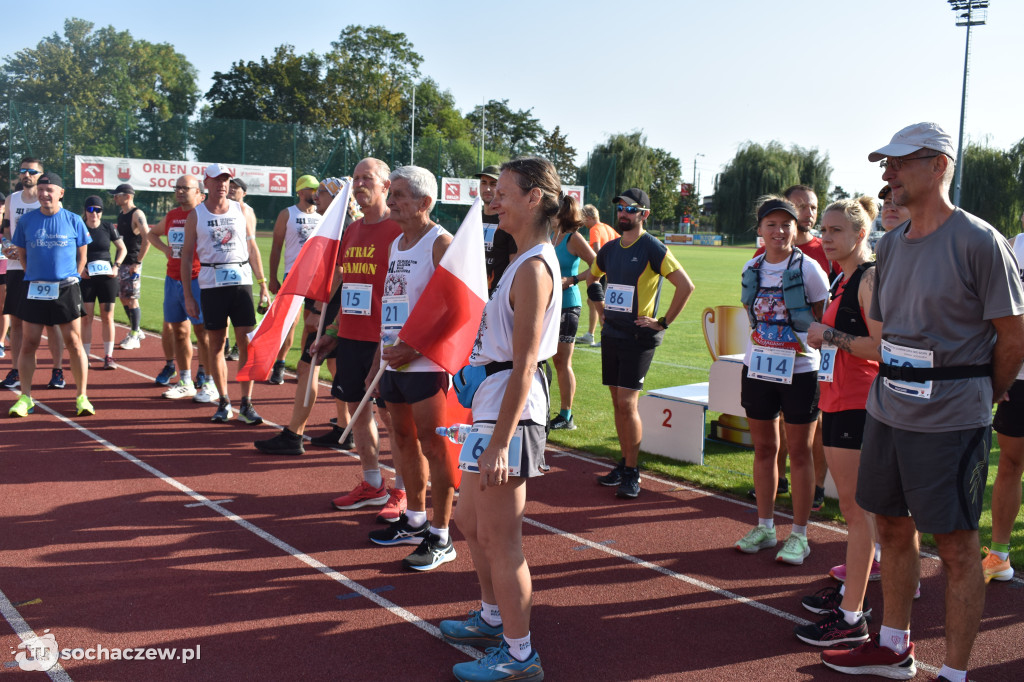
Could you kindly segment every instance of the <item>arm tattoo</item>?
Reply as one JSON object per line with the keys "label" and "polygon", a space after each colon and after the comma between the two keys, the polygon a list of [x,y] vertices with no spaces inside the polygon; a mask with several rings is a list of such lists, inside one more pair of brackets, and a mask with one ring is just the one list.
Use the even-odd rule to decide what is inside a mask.
{"label": "arm tattoo", "polygon": [[851,334],[839,331],[840,330],[834,330],[832,336],[832,343],[838,348],[848,353],[852,354],[851,345],[857,337]]}

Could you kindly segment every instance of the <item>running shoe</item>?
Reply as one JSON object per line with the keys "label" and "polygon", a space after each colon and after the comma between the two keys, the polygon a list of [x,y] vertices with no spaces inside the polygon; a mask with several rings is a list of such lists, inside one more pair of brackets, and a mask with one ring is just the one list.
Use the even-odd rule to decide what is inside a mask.
{"label": "running shoe", "polygon": [[[813,613],[821,615],[827,614],[839,608],[843,598],[840,589],[835,587],[826,587],[809,596],[803,597],[801,601],[804,608]],[[872,610],[865,599],[863,603],[862,612],[867,623],[871,621]]]}
{"label": "running shoe", "polygon": [[625,467],[624,458],[619,460],[618,464],[608,473],[597,478],[597,482],[601,485],[611,487],[616,487],[621,484]]}
{"label": "running shoe", "polygon": [[811,552],[807,538],[803,535],[791,533],[784,544],[782,549],[776,554],[776,561],[782,562],[792,565],[801,565],[805,559]]}
{"label": "running shoe", "polygon": [[284,383],[284,379],[285,363],[282,361],[276,361],[273,366],[272,372],[268,381],[269,384],[276,385],[280,385]]}
{"label": "running shoe", "polygon": [[132,350],[140,348],[140,334],[137,332],[129,332],[123,341],[118,346],[123,350]]}
{"label": "running shoe", "polygon": [[62,389],[66,387],[66,383],[64,377],[63,370],[59,368],[51,369],[51,378],[46,388],[49,389]]}
{"label": "running shoe", "polygon": [[914,657],[914,645],[911,641],[906,652],[899,654],[886,647],[881,646],[877,635],[855,649],[835,649],[822,652],[821,661],[828,667],[847,674],[864,674],[875,675],[892,679],[912,679],[917,673]]}
{"label": "running shoe", "polygon": [[352,510],[368,505],[381,506],[385,504],[389,496],[383,482],[379,488],[374,488],[363,479],[352,491],[333,500],[332,505],[339,510]]}
{"label": "running shoe", "polygon": [[257,449],[265,454],[298,456],[305,454],[301,435],[295,433],[286,428],[272,438],[264,440],[255,441],[254,444]]}
{"label": "running shoe", "polygon": [[[828,575],[839,582],[846,582],[846,564],[831,567]],[[881,566],[879,561],[873,559],[869,573],[869,581],[879,581],[881,578]]]}
{"label": "running shoe", "polygon": [[11,369],[4,380],[0,383],[0,387],[5,388],[16,388],[20,387],[20,379],[18,369]]}
{"label": "running shoe", "polygon": [[200,365],[197,372],[194,382],[197,391],[203,387],[210,379],[202,365]]}
{"label": "running shoe", "polygon": [[107,355],[104,359],[104,363],[101,369],[104,370],[115,370],[117,366],[116,365],[113,356]]}
{"label": "running shoe", "polygon": [[441,622],[439,628],[444,639],[448,642],[476,647],[490,647],[499,645],[503,638],[503,625],[491,626],[484,621],[479,610],[474,610],[469,612],[469,617],[464,621],[446,620]]}
{"label": "running shoe", "polygon": [[239,354],[238,350],[237,345],[232,345],[230,349],[225,351],[225,359],[229,361],[239,361]]}
{"label": "running shoe", "polygon": [[[789,494],[789,483],[787,478],[783,477],[779,479],[777,486],[777,495]],[[756,500],[756,490],[752,488],[748,490],[747,495],[749,499]]]}
{"label": "running shoe", "polygon": [[225,400],[221,400],[218,405],[218,409],[217,410],[211,419],[212,422],[225,423],[231,420],[233,414],[233,410],[229,402]]}
{"label": "running shoe", "polygon": [[507,642],[503,638],[498,647],[489,648],[482,659],[456,664],[453,668],[453,675],[461,682],[496,682],[504,680],[514,680],[518,682],[536,682],[544,679],[544,675],[539,655],[535,649],[526,661],[520,661],[511,655]]}
{"label": "running shoe", "polygon": [[734,545],[736,549],[744,553],[753,554],[764,548],[770,548],[777,545],[777,536],[776,529],[758,525],[749,532]]}
{"label": "running shoe", "polygon": [[197,395],[197,391],[193,384],[189,381],[184,382],[180,382],[162,393],[162,397],[169,399],[179,399],[183,398],[194,397]]}
{"label": "running shoe", "polygon": [[812,502],[811,511],[820,511],[824,505],[825,501],[824,488],[822,487],[815,486],[814,496]]}
{"label": "running shoe", "polygon": [[218,401],[220,396],[216,387],[212,381],[208,381],[198,389],[196,394],[193,398],[193,402],[204,403],[212,403]]}
{"label": "running shoe", "polygon": [[853,626],[847,623],[841,610],[837,609],[827,613],[823,619],[816,623],[794,627],[794,635],[803,642],[816,646],[829,646],[843,644],[861,643],[867,641],[870,637],[866,620],[862,615]]}
{"label": "running shoe", "polygon": [[409,525],[407,516],[403,513],[398,521],[384,528],[369,532],[369,538],[373,543],[384,546],[390,546],[402,544],[413,545],[420,545],[429,535],[429,524],[425,521],[420,527],[413,527]]}
{"label": "running shoe", "polygon": [[345,449],[349,450],[352,449],[352,436],[351,432],[344,443],[340,441],[345,429],[333,425],[330,432],[311,438],[310,443],[315,446]]}
{"label": "running shoe", "polygon": [[382,510],[378,515],[376,521],[383,523],[393,523],[399,520],[407,509],[407,496],[405,490],[393,488],[389,490],[389,497],[387,502]]}
{"label": "running shoe", "polygon": [[22,394],[12,406],[9,410],[9,416],[14,417],[24,417],[34,412],[34,401],[28,396]]}
{"label": "running shoe", "polygon": [[77,416],[91,416],[96,414],[95,409],[85,394],[77,396],[76,401],[76,410]]}
{"label": "running shoe", "polygon": [[0,359],[6,357],[6,349],[4,345],[0,343]]}
{"label": "running shoe", "polygon": [[982,551],[985,555],[982,561],[982,566],[986,585],[993,579],[1000,581],[1008,581],[1012,579],[1014,575],[1014,571],[1010,563],[1009,559],[1002,560],[990,551],[988,547],[983,547]]}
{"label": "running shoe", "polygon": [[170,381],[176,373],[176,369],[173,363],[167,363],[155,378],[155,383],[162,386],[166,386],[170,384]]}
{"label": "running shoe", "polygon": [[255,410],[253,404],[249,401],[245,401],[241,405],[237,415],[238,419],[248,425],[259,425],[263,423],[263,419]]}
{"label": "running shoe", "polygon": [[403,560],[403,566],[410,569],[420,571],[429,571],[445,563],[453,561],[458,558],[450,535],[446,543],[442,543],[439,536],[428,531],[427,535],[422,540],[416,550]]}
{"label": "running shoe", "polygon": [[560,414],[555,416],[555,418],[550,421],[550,430],[574,430],[577,428],[571,416],[567,419]]}
{"label": "running shoe", "polygon": [[620,498],[629,499],[636,499],[640,492],[640,479],[639,468],[624,467],[622,474],[622,479],[616,491],[616,496]]}
{"label": "running shoe", "polygon": [[594,335],[588,332],[576,338],[576,342],[583,344],[589,344],[593,343],[594,339]]}

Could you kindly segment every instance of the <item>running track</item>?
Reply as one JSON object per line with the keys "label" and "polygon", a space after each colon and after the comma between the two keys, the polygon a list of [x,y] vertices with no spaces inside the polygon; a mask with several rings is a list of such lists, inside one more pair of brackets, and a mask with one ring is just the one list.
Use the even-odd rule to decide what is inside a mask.
{"label": "running track", "polygon": [[[91,373],[89,395],[99,414],[74,418],[74,390],[36,390],[37,412],[24,420],[3,419],[0,458],[2,477],[0,551],[1,679],[43,675],[21,671],[13,657],[21,641],[50,631],[62,648],[200,647],[199,661],[63,661],[47,673],[54,680],[452,679],[449,667],[475,653],[443,643],[436,628],[441,619],[462,617],[480,598],[467,547],[455,530],[458,559],[428,574],[406,573],[398,563],[413,547],[379,548],[366,541],[377,509],[337,512],[328,501],[357,482],[359,463],[351,454],[310,448],[302,459],[256,454],[250,441],[273,434],[273,426],[213,425],[210,406],[162,399],[152,379],[162,365],[158,339],[150,334],[139,351],[118,351],[119,371]],[[842,560],[845,535],[841,527],[817,523],[810,530],[813,553],[800,568],[775,564],[773,552],[742,556],[730,546],[753,522],[755,509],[744,501],[647,476],[640,500],[622,503],[593,481],[607,466],[583,454],[550,448],[551,474],[530,483],[524,542],[534,581],[533,635],[549,680],[847,680],[818,663],[819,649],[800,643],[790,630],[813,616],[800,607],[799,597],[831,584],[824,574]],[[984,621],[972,660],[972,680],[1024,679],[1024,582],[990,584]],[[935,558],[923,560],[923,598],[914,604],[914,635],[920,680],[934,676],[943,659],[943,581]],[[256,407],[268,422],[287,422],[295,383],[290,376],[284,386],[256,386]],[[314,410],[311,425],[325,425],[334,408],[322,401]],[[880,622],[881,590],[872,582],[867,596]],[[43,351],[37,377],[45,380],[49,364]],[[4,392],[0,404],[5,413],[17,394]],[[382,464],[391,463],[387,439],[382,440]]]}

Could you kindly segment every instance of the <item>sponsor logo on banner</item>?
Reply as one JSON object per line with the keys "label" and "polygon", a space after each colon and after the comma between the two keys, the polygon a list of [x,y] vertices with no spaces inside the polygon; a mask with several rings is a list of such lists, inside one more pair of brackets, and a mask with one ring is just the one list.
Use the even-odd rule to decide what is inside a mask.
{"label": "sponsor logo on banner", "polygon": [[118,164],[117,171],[117,177],[120,181],[124,182],[128,181],[131,177],[131,170],[129,162],[127,160],[123,160]]}
{"label": "sponsor logo on banner", "polygon": [[582,192],[577,189],[567,189],[567,195],[573,197],[578,203],[582,204]]}
{"label": "sponsor logo on banner", "polygon": [[462,197],[461,186],[461,181],[457,180],[448,180],[446,179],[444,183],[444,201],[449,202],[460,202]]}
{"label": "sponsor logo on banner", "polygon": [[[472,204],[479,194],[479,180],[467,178],[441,178],[441,202],[468,205]],[[562,185],[562,191],[576,199],[578,203],[583,204],[584,186],[568,186]]]}
{"label": "sponsor logo on banner", "polygon": [[285,173],[269,173],[269,192],[274,193],[288,194],[289,185],[290,183]]}
{"label": "sponsor logo on banner", "polygon": [[[160,160],[89,156],[75,156],[75,187],[97,189],[113,189],[120,183],[128,183],[137,191],[173,192],[178,177],[188,174],[202,178],[204,170],[210,164],[202,161]],[[289,195],[292,182],[290,168],[283,167],[255,166],[227,164],[232,170],[234,176],[242,178],[247,182],[249,195]]]}
{"label": "sponsor logo on banner", "polygon": [[90,163],[82,165],[82,186],[102,186],[104,183],[104,167],[102,164]]}

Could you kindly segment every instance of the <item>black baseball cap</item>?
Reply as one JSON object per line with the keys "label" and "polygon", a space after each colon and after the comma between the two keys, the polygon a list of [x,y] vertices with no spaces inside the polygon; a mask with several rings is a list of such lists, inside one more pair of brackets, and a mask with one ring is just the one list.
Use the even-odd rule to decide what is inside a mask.
{"label": "black baseball cap", "polygon": [[638,188],[630,188],[613,199],[613,203],[621,202],[627,205],[637,205],[644,209],[650,209],[650,199],[646,192]]}
{"label": "black baseball cap", "polygon": [[85,208],[92,207],[98,207],[102,208],[104,205],[102,198],[96,195],[92,195],[87,197],[84,203]]}
{"label": "black baseball cap", "polygon": [[121,194],[135,195],[135,190],[130,184],[124,183],[117,186],[114,191],[110,193],[113,197],[114,196]]}
{"label": "black baseball cap", "polygon": [[500,172],[500,167],[496,165],[489,165],[480,172],[474,175],[475,178],[480,178],[486,176],[496,180],[499,178]]}
{"label": "black baseball cap", "polygon": [[789,214],[795,220],[799,220],[795,206],[790,202],[786,200],[773,199],[766,202],[758,208],[757,215],[758,222],[771,212],[778,211],[783,211]]}
{"label": "black baseball cap", "polygon": [[878,198],[884,201],[891,193],[891,187],[887,184],[882,187],[878,193]]}
{"label": "black baseball cap", "polygon": [[242,191],[247,192],[248,190],[247,185],[243,179],[235,177],[232,177],[229,184],[233,184],[239,187]]}
{"label": "black baseball cap", "polygon": [[47,172],[40,175],[36,184],[39,185],[48,184],[62,188],[66,187],[61,177],[57,174],[53,172]]}

